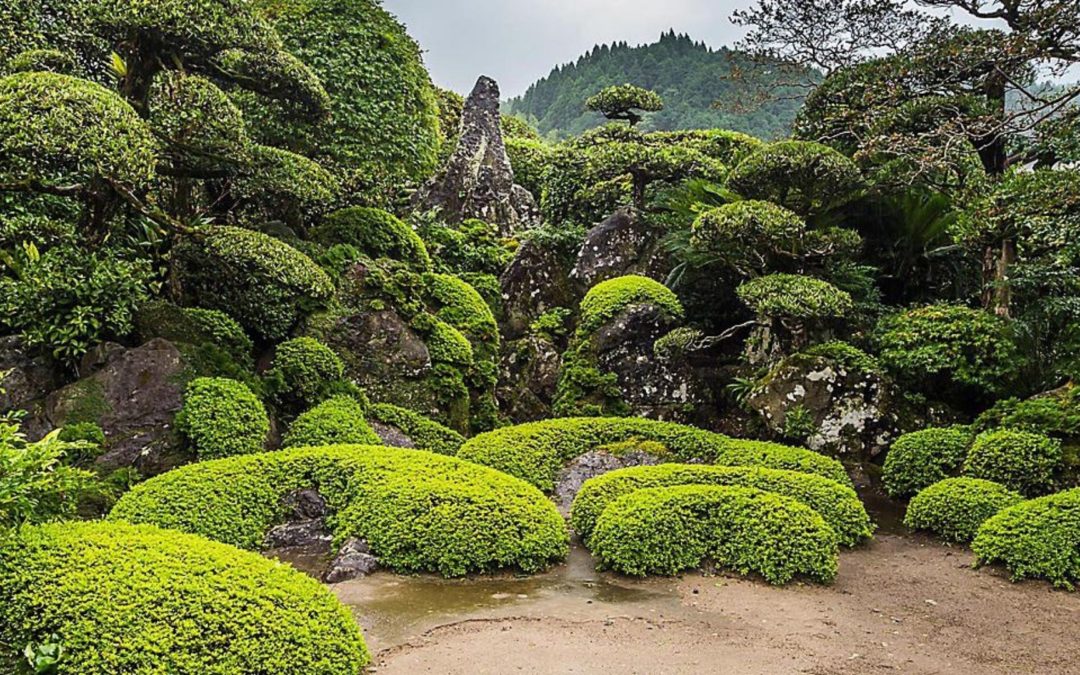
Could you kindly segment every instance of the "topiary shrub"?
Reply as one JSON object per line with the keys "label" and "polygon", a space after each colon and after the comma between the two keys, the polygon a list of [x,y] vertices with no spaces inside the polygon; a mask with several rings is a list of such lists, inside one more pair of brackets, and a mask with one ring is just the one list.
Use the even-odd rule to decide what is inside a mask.
{"label": "topiary shrub", "polygon": [[[537,198],[541,196],[550,160],[554,150],[551,146],[540,140],[522,137],[504,137],[505,148],[513,170],[515,183],[522,186]],[[511,118],[503,117],[504,121]]]}
{"label": "topiary shrub", "polygon": [[145,526],[101,522],[60,524],[22,528],[15,537],[0,539],[0,663],[22,661],[22,648],[58,636],[63,656],[55,672],[61,675],[96,675],[157,672],[228,675],[267,673],[317,673],[327,675],[358,675],[371,659],[353,615],[322,584],[287,565],[188,534]]}
{"label": "topiary shrub", "polygon": [[270,427],[266,411],[261,401],[241,382],[224,378],[197,378],[189,383],[185,392],[184,403],[175,420],[177,429],[185,436],[200,459],[210,459],[262,452]]}
{"label": "topiary shrub", "polygon": [[152,524],[197,534],[242,548],[255,549],[261,546],[267,531],[285,516],[280,499],[296,489],[317,488],[334,514],[329,518],[337,544],[354,537],[366,540],[384,565],[401,572],[428,571],[454,576],[509,567],[533,572],[566,555],[569,544],[565,524],[552,503],[530,485],[494,470],[428,452],[373,446],[331,446],[280,451],[188,465],[142,483],[123,496],[110,514],[109,519]]}
{"label": "topiary shrub", "polygon": [[759,573],[770,583],[780,585],[800,574],[827,584],[835,578],[838,562],[837,536],[817,511],[789,497],[745,487],[684,485],[637,490],[616,500],[603,511],[590,538],[590,549],[602,566],[630,575],[671,574],[698,567],[707,560],[742,574]]}
{"label": "topiary shrub", "polygon": [[676,295],[669,289],[655,280],[636,275],[629,275],[605,281],[596,285],[589,291],[581,302],[579,330],[582,335],[590,335],[628,307],[635,305],[653,305],[677,319],[684,316],[683,308]]}
{"label": "topiary shrub", "polygon": [[139,338],[145,342],[158,337],[174,342],[198,346],[209,344],[225,350],[238,363],[248,367],[253,365],[252,355],[254,348],[251,340],[236,321],[223,312],[209,309],[181,307],[162,300],[155,300],[141,305],[135,316],[135,325]]}
{"label": "topiary shrub", "polygon": [[907,510],[904,522],[910,528],[931,531],[949,541],[968,542],[973,539],[982,523],[1000,511],[1023,501],[1024,497],[998,483],[975,478],[957,477],[942,480],[920,491],[911,501]]}
{"label": "topiary shrub", "polygon": [[412,228],[392,214],[377,208],[352,207],[337,211],[329,215],[311,231],[311,238],[327,247],[339,244],[347,244],[355,247],[361,252],[373,258],[385,257],[408,263],[424,270],[431,268],[431,260],[424,243]]}
{"label": "topiary shrub", "polygon": [[364,408],[356,399],[346,396],[336,396],[321,403],[299,416],[290,426],[282,441],[282,447],[289,448],[344,444],[381,445],[382,441],[375,433],[366,420]]}
{"label": "topiary shrub", "polygon": [[749,487],[790,497],[816,510],[837,534],[840,544],[852,546],[872,536],[874,527],[855,491],[851,488],[820,476],[798,472],[757,467],[738,467],[667,464],[615,470],[586,481],[574,499],[571,515],[571,524],[587,544],[598,519],[607,507],[620,498],[640,489],[681,485],[711,485]]}
{"label": "topiary shrub", "polygon": [[632,128],[643,119],[642,115],[635,111],[648,112],[654,112],[662,110],[664,106],[662,98],[656,92],[627,83],[622,85],[608,86],[586,100],[586,108],[591,111],[599,112],[610,120],[626,120]]}
{"label": "topiary shrub", "polygon": [[985,311],[952,305],[930,305],[885,318],[877,325],[878,358],[901,382],[929,395],[948,397],[965,402],[1005,391],[1023,364],[1023,359],[1015,344],[1009,323]]}
{"label": "topiary shrub", "polygon": [[173,251],[176,278],[191,304],[222,311],[234,318],[253,335],[271,341],[284,338],[304,314],[317,308],[333,294],[333,285],[326,273],[308,257],[286,244],[262,233],[235,227],[210,227],[183,239]]}
{"label": "topiary shrub", "polygon": [[695,460],[730,466],[757,466],[798,471],[823,476],[843,485],[852,486],[851,480],[840,462],[808,450],[771,443],[736,439],[688,426],[639,418],[560,418],[506,427],[478,435],[466,441],[458,453],[460,458],[495,468],[523,479],[545,491],[553,490],[558,474],[568,462],[598,447],[633,439],[658,442],[669,448],[673,459],[684,461]]}
{"label": "topiary shrub", "polygon": [[744,159],[732,170],[727,180],[727,187],[747,199],[769,201],[785,207],[805,217],[823,213],[851,201],[865,185],[860,171],[853,161],[836,150],[818,143],[801,141],[783,141],[767,145]]}
{"label": "topiary shrub", "polygon": [[925,488],[959,472],[964,462],[971,439],[971,431],[968,427],[956,426],[945,428],[930,428],[902,435],[893,442],[885,458],[882,477],[886,491],[892,498],[904,498],[914,495]]}
{"label": "topiary shrub", "polygon": [[1040,578],[1048,580],[1056,586],[1072,590],[1076,582],[1080,581],[1080,488],[1023,502],[1006,509],[986,521],[979,530],[971,545],[979,565],[1003,563],[1015,579]]}
{"label": "topiary shrub", "polygon": [[969,451],[963,469],[965,475],[995,481],[1028,496],[1043,494],[1053,488],[1055,476],[1062,463],[1062,451],[1060,442],[1041,434],[1008,429],[984,432],[976,438]]}
{"label": "topiary shrub", "polygon": [[706,210],[699,215],[692,225],[690,243],[693,248],[716,256],[719,261],[747,275],[751,271],[764,271],[797,255],[802,246],[802,239],[806,232],[806,225],[803,219],[793,212],[770,202],[746,200],[731,203]]}
{"label": "topiary shrub", "polygon": [[397,428],[414,443],[416,448],[450,456],[456,455],[465,441],[464,437],[455,431],[408,409],[385,403],[376,403],[369,406],[367,413],[368,421]]}
{"label": "topiary shrub", "polygon": [[309,337],[300,337],[281,343],[276,349],[271,366],[265,375],[276,400],[289,409],[304,409],[320,402],[331,390],[332,385],[341,381],[344,376],[344,364],[334,351],[316,339]]}
{"label": "topiary shrub", "polygon": [[736,291],[738,298],[761,317],[784,318],[799,320],[822,320],[842,318],[850,314],[855,305],[850,295],[825,281],[811,277],[793,274],[772,274],[747,281],[739,286]]}
{"label": "topiary shrub", "polygon": [[646,134],[645,139],[649,144],[660,145],[677,145],[695,150],[731,166],[737,165],[744,158],[764,146],[764,142],[750,135],[725,129],[688,129],[672,131],[659,131]]}

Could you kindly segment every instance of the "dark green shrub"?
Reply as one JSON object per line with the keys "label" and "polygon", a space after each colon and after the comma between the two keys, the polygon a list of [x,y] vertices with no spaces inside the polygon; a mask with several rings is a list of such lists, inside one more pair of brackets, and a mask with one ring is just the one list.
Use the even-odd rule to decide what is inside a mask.
{"label": "dark green shrub", "polygon": [[646,134],[645,138],[648,143],[656,145],[677,145],[693,149],[717,160],[729,166],[734,166],[747,156],[763,147],[763,141],[744,133],[722,129],[687,129],[672,131],[659,131]]}
{"label": "dark green shrub", "polygon": [[382,441],[375,433],[366,420],[364,408],[356,399],[346,396],[336,396],[321,403],[299,416],[290,426],[282,441],[282,447],[290,448],[345,444],[381,445]]}
{"label": "dark green shrub", "polygon": [[251,340],[236,321],[223,312],[209,309],[181,307],[163,300],[155,300],[141,306],[135,316],[135,324],[139,338],[144,341],[156,338],[163,338],[171,341],[195,346],[210,345],[223,349],[239,364],[249,367],[253,365],[252,355],[254,348]]}
{"label": "dark green shrub", "polygon": [[676,295],[669,289],[655,280],[636,275],[628,275],[599,283],[592,288],[581,302],[579,331],[586,335],[591,334],[631,305],[652,305],[674,317],[681,318],[684,314],[683,308]]}
{"label": "dark green shrub", "polygon": [[74,58],[70,53],[54,49],[33,49],[22,52],[11,58],[6,67],[10,73],[46,71],[56,73],[70,75],[75,74],[77,67]]}
{"label": "dark green shrub", "polygon": [[271,366],[266,375],[276,399],[289,409],[300,410],[316,404],[323,400],[331,390],[332,385],[341,381],[344,375],[344,364],[334,351],[314,338],[300,337],[285,342],[277,346]]}
{"label": "dark green shrub", "polygon": [[514,172],[515,183],[525,188],[538,199],[541,195],[550,158],[553,152],[553,148],[545,142],[530,138],[505,138],[504,141],[507,154]]}
{"label": "dark green shrub", "polygon": [[956,426],[945,428],[931,428],[902,435],[893,442],[885,458],[882,477],[886,491],[891,497],[898,498],[910,497],[929,486],[958,473],[965,460],[971,439],[971,430],[965,427]]}
{"label": "dark green shrub", "polygon": [[816,510],[837,534],[840,544],[852,546],[872,536],[874,527],[855,491],[849,487],[820,476],[792,471],[751,467],[666,464],[662,465],[635,467],[613,471],[586,481],[574,500],[571,515],[571,524],[587,543],[599,517],[608,506],[623,496],[640,489],[681,485],[709,485],[749,487],[790,497]]}
{"label": "dark green shrub", "polygon": [[773,268],[796,255],[801,247],[806,230],[805,221],[797,214],[770,202],[746,200],[711,208],[701,213],[693,223],[690,244],[695,249],[706,252],[728,266],[744,274]]}
{"label": "dark green shrub", "polygon": [[975,423],[976,430],[982,431],[1000,427],[1004,427],[1046,434],[1070,444],[1080,437],[1080,387],[1070,384],[1059,389],[1024,400],[1013,398],[1000,401],[980,416]]}
{"label": "dark green shrub", "polygon": [[173,252],[177,280],[191,304],[222,311],[231,316],[254,335],[266,340],[276,340],[285,337],[304,314],[317,308],[333,294],[333,285],[326,273],[307,257],[288,245],[261,233],[236,227],[210,227],[183,239]]}
{"label": "dark green shrub", "polygon": [[603,566],[631,575],[672,574],[698,567],[707,559],[741,574],[760,573],[770,584],[784,584],[799,574],[827,584],[835,578],[838,561],[837,536],[817,511],[789,497],[745,487],[687,485],[642,489],[621,497],[606,508],[598,520],[590,541],[590,549]]}
{"label": "dark green shrub", "polygon": [[326,217],[321,224],[312,229],[311,235],[314,240],[328,247],[338,244],[345,244],[353,246],[364,254],[374,258],[385,257],[408,263],[425,270],[431,268],[431,260],[423,241],[411,227],[393,215],[380,209],[372,208],[353,207],[334,212]]}
{"label": "dark green shrub", "polygon": [[761,317],[786,318],[800,320],[819,320],[843,318],[851,313],[855,306],[850,294],[823,280],[797,274],[772,274],[747,281],[737,288],[737,297]]}
{"label": "dark green shrub", "polygon": [[698,460],[720,465],[751,466],[798,471],[823,476],[843,485],[852,486],[851,480],[839,461],[808,450],[771,443],[736,439],[688,426],[639,418],[562,418],[511,426],[475,436],[467,441],[458,453],[460,458],[495,468],[523,479],[545,491],[553,490],[557,475],[568,462],[598,447],[632,439],[659,442],[669,449],[673,459],[684,461]]}
{"label": "dark green shrub", "polygon": [[242,114],[225,92],[209,80],[198,76],[180,74],[175,71],[165,71],[156,77],[150,91],[148,107],[151,127],[155,134],[163,140],[167,149],[165,155],[174,168],[211,171],[225,169],[249,163],[251,145],[247,135]]}
{"label": "dark green shrub", "polygon": [[152,524],[193,533],[243,548],[255,549],[261,546],[266,532],[284,516],[280,498],[299,488],[318,488],[334,513],[330,520],[338,544],[353,536],[367,540],[384,565],[400,571],[431,571],[450,576],[507,567],[533,572],[566,555],[569,540],[564,521],[551,502],[532,486],[494,470],[428,452],[373,446],[334,446],[280,451],[188,465],[142,483],[122,497],[108,518]]}
{"label": "dark green shrub", "polygon": [[395,427],[414,442],[417,448],[444,455],[455,456],[466,440],[460,433],[410,410],[386,403],[377,403],[370,406],[367,413],[369,421]]}
{"label": "dark green shrub", "polygon": [[70,444],[64,455],[64,463],[71,466],[89,468],[93,463],[106,449],[106,439],[103,429],[95,422],[74,422],[61,428],[57,437],[59,441]]}
{"label": "dark green shrub", "polygon": [[1045,493],[1053,487],[1055,476],[1062,464],[1062,451],[1060,442],[1041,434],[1007,429],[985,432],[977,437],[971,447],[964,465],[964,474],[997,482],[1028,496],[1034,496]]}
{"label": "dark green shrub", "polygon": [[56,672],[61,675],[95,675],[164,672],[195,675],[231,675],[265,673],[318,673],[328,675],[358,675],[371,658],[352,614],[320,583],[286,565],[195,536],[148,526],[96,522],[60,524],[26,528],[8,540],[0,540],[0,662],[21,660],[23,646],[44,641],[50,634],[60,635],[63,657]]}
{"label": "dark green shrub", "polygon": [[663,101],[659,94],[653,91],[627,83],[627,84],[606,87],[586,100],[586,109],[604,114],[608,120],[624,120],[629,122],[630,126],[634,126],[643,119],[641,113],[634,111],[649,112],[655,112],[663,109]]}
{"label": "dark green shrub", "polygon": [[1080,487],[1048,496],[1023,502],[1002,511],[984,523],[971,545],[979,564],[1003,563],[1015,579],[1040,578],[1048,580],[1056,586],[1072,590],[1076,582],[1080,581]]}
{"label": "dark green shrub", "polygon": [[183,433],[200,459],[210,459],[262,452],[270,428],[266,411],[261,401],[241,382],[224,378],[197,378],[188,384],[185,394],[183,407],[177,415],[175,421],[177,429]]}
{"label": "dark green shrub", "polygon": [[931,531],[945,539],[958,542],[968,542],[973,539],[982,523],[1000,511],[1023,501],[1023,497],[998,483],[980,479],[960,477],[945,479],[922,490],[910,501],[904,522],[908,527]]}
{"label": "dark green shrub", "polygon": [[1023,359],[1016,347],[1009,323],[985,311],[952,305],[934,305],[911,310],[882,319],[877,328],[878,357],[881,361],[902,383],[939,398],[951,396],[960,401],[973,397],[979,398],[1005,391],[1021,367]]}

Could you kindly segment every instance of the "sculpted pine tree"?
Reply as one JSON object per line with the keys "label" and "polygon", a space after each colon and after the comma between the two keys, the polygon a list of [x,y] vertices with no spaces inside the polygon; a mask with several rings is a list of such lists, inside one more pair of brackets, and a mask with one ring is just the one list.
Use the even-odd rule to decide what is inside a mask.
{"label": "sculpted pine tree", "polygon": [[586,106],[589,110],[601,113],[609,120],[618,121],[627,121],[632,128],[642,121],[644,112],[657,112],[663,109],[663,102],[660,96],[655,92],[629,84],[608,87],[586,100]]}

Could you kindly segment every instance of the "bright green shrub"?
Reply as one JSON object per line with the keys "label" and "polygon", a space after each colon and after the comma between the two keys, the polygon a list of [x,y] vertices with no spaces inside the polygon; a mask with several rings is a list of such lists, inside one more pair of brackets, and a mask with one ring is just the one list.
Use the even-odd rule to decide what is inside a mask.
{"label": "bright green shrub", "polygon": [[663,100],[656,92],[633,85],[627,84],[606,87],[586,100],[586,106],[588,110],[599,112],[609,119],[614,120],[626,120],[634,127],[642,118],[640,114],[633,111],[655,112],[663,109]]}
{"label": "bright green shrub", "polygon": [[19,53],[8,62],[6,70],[12,73],[46,71],[62,74],[73,75],[78,68],[73,57],[69,52],[53,49],[33,49]]}
{"label": "bright green shrub", "polygon": [[200,459],[210,459],[262,452],[270,428],[266,411],[261,401],[241,382],[224,378],[197,378],[188,384],[185,394],[183,407],[176,417],[176,426],[187,438]]}
{"label": "bright green shrub", "polygon": [[436,306],[436,317],[458,329],[474,342],[487,342],[497,347],[499,340],[499,332],[496,320],[490,308],[484,299],[474,287],[457,276],[433,273],[424,275],[424,285],[429,301]]}
{"label": "bright green shrub", "polygon": [[290,426],[282,441],[282,447],[289,448],[308,447],[341,444],[381,445],[382,441],[375,433],[365,418],[365,410],[356,399],[346,396],[336,396],[321,403],[299,416]]}
{"label": "bright green shrub", "polygon": [[979,564],[1003,563],[1016,580],[1026,578],[1043,578],[1057,586],[1072,590],[1076,582],[1080,581],[1080,488],[1078,488],[1023,502],[1002,511],[985,522],[979,530],[971,545]]}
{"label": "bright green shrub", "polygon": [[883,470],[883,480],[886,491],[892,498],[903,498],[911,496],[959,471],[964,462],[971,439],[970,429],[958,426],[944,428],[930,428],[902,435],[893,442],[885,458]]}
{"label": "bright green shrub", "polygon": [[772,274],[749,280],[738,287],[736,291],[738,298],[760,316],[804,320],[844,318],[854,310],[854,303],[850,294],[825,281],[811,277],[793,274]]}
{"label": "bright green shrub", "polygon": [[904,522],[908,527],[931,531],[945,539],[958,542],[967,542],[973,539],[982,523],[1000,511],[1023,501],[1024,497],[998,483],[980,479],[960,477],[945,479],[922,490],[910,501]]}
{"label": "bright green shrub", "polygon": [[414,442],[418,449],[427,450],[438,454],[454,456],[466,440],[462,435],[453,430],[410,410],[386,403],[374,403],[367,410],[368,420],[397,428]]}
{"label": "bright green shrub", "polygon": [[436,271],[461,275],[470,274],[483,274],[498,278],[513,259],[516,243],[499,238],[498,226],[475,219],[470,219],[454,224],[443,223],[433,218],[424,218],[417,224],[418,230],[432,258]]}
{"label": "bright green shrub", "polygon": [[817,475],[758,467],[741,467],[667,464],[663,465],[634,467],[609,472],[586,481],[574,500],[571,515],[571,524],[587,543],[599,517],[608,506],[623,496],[640,489],[681,485],[709,485],[749,487],[790,497],[810,507],[819,513],[836,533],[841,544],[852,546],[872,536],[874,527],[855,491],[849,487]]}
{"label": "bright green shrub", "polygon": [[931,305],[884,318],[877,327],[878,358],[900,381],[929,395],[956,397],[961,400],[1005,391],[1021,367],[1023,359],[1017,348],[1008,322],[985,311],[952,305]]}
{"label": "bright green shrub", "polygon": [[232,186],[237,196],[247,200],[257,202],[263,211],[255,213],[268,217],[283,217],[286,222],[293,225],[303,222],[305,213],[328,204],[337,197],[341,190],[338,180],[320,164],[302,155],[279,148],[259,145],[253,145],[248,149],[251,157],[250,164],[242,174],[235,179]]}
{"label": "bright green shrub", "polygon": [[284,564],[187,534],[145,526],[99,522],[57,524],[23,529],[16,537],[0,541],[0,662],[20,660],[24,645],[43,642],[53,633],[60,637],[63,655],[56,673],[63,675],[93,675],[169,673],[196,675],[232,675],[264,673],[318,673],[328,675],[358,675],[371,659],[353,615],[322,584]]}
{"label": "bright green shrub", "polygon": [[75,516],[81,496],[93,491],[95,487],[93,475],[65,464],[81,452],[85,452],[90,444],[61,438],[62,431],[56,430],[35,442],[28,442],[17,425],[0,421],[0,543],[4,539],[9,529],[15,529],[23,525],[66,519]]}
{"label": "bright green shrub", "polygon": [[1007,429],[984,432],[976,438],[969,451],[963,469],[965,475],[995,481],[1028,496],[1034,496],[1045,493],[1053,487],[1055,475],[1062,465],[1062,451],[1060,442],[1041,434]]}
{"label": "bright green shrub", "polygon": [[141,305],[135,316],[135,324],[139,338],[144,341],[156,338],[163,338],[174,342],[196,346],[209,344],[223,349],[240,364],[251,366],[254,347],[251,340],[237,322],[225,313],[217,310],[178,306],[163,300],[155,300]]}
{"label": "bright green shrub", "polygon": [[793,212],[770,202],[747,200],[735,202],[706,210],[699,215],[692,225],[690,243],[695,249],[706,251],[736,270],[764,270],[774,266],[780,256],[790,257],[799,251],[806,228],[804,220]]}
{"label": "bright green shrub", "polygon": [[309,337],[298,337],[282,343],[276,348],[271,366],[266,375],[277,399],[288,407],[302,409],[319,403],[330,389],[331,385],[343,379],[345,366],[341,358],[331,349],[316,339]]}
{"label": "bright green shrub", "polygon": [[472,346],[466,337],[456,328],[441,320],[436,320],[431,323],[426,343],[432,360],[458,366],[471,366],[474,362],[474,354]]}
{"label": "bright green shrub", "polygon": [[333,285],[326,273],[307,257],[288,245],[261,233],[235,227],[210,227],[183,239],[173,252],[177,278],[186,296],[196,305],[225,312],[234,318],[251,333],[267,341],[284,338],[305,313],[315,309],[333,294]]}
{"label": "bright green shrub", "polygon": [[324,122],[329,115],[330,98],[319,79],[305,63],[294,55],[284,50],[252,51],[240,49],[228,49],[216,54],[213,59],[216,67],[229,74],[230,78],[265,96],[284,103],[292,112],[305,116],[313,123]]}
{"label": "bright green shrub", "polygon": [[380,209],[353,207],[334,212],[326,217],[321,224],[312,229],[311,238],[328,247],[337,244],[347,244],[355,247],[363,253],[373,258],[386,257],[411,264],[422,269],[430,269],[431,260],[423,241],[413,229],[394,215]]}
{"label": "bright green shrub", "polygon": [[150,92],[149,105],[151,127],[156,135],[166,143],[167,156],[174,166],[208,170],[248,162],[250,145],[242,114],[223,90],[205,78],[180,74],[175,71],[165,71],[156,77]]}
{"label": "bright green shrub", "polygon": [[830,147],[817,143],[801,141],[783,141],[767,145],[742,160],[728,176],[727,186],[745,198],[773,202],[791,210],[805,217],[822,213],[850,201],[866,185],[859,170],[852,160]]}
{"label": "bright green shrub", "polygon": [[764,146],[763,141],[744,133],[723,129],[687,129],[672,131],[659,131],[646,134],[645,138],[648,143],[656,145],[678,145],[693,149],[730,166],[736,166],[742,159]]}
{"label": "bright green shrub", "polygon": [[842,465],[836,460],[808,450],[771,443],[736,439],[688,426],[639,418],[561,418],[506,427],[475,436],[467,441],[458,453],[460,458],[495,468],[523,479],[547,492],[554,487],[557,475],[569,461],[601,446],[633,439],[659,442],[669,449],[673,459],[683,461],[698,460],[720,465],[739,466],[757,466],[816,474],[850,487],[851,481]]}
{"label": "bright green shrub", "polygon": [[507,154],[514,172],[515,183],[525,188],[537,198],[541,195],[553,148],[545,142],[530,138],[505,138],[504,142]]}
{"label": "bright green shrub", "polygon": [[780,585],[801,574],[826,584],[835,578],[838,562],[837,536],[817,511],[789,497],[745,487],[683,485],[638,490],[619,498],[605,509],[598,520],[590,541],[590,549],[602,565],[623,573],[641,576],[649,574],[673,574],[699,566],[708,559],[741,574],[759,573],[770,583]]}
{"label": "bright green shrub", "polygon": [[565,525],[553,504],[532,486],[494,470],[428,452],[373,446],[333,446],[266,453],[184,466],[143,483],[121,497],[109,519],[149,523],[198,534],[243,548],[259,548],[267,531],[283,517],[281,498],[296,489],[317,488],[335,514],[330,518],[336,543],[355,536],[367,540],[382,563],[401,572],[430,571],[452,576],[507,567],[533,572],[566,555],[569,540]]}
{"label": "bright green shrub", "polygon": [[605,281],[596,285],[587,293],[580,306],[580,319],[579,330],[584,334],[591,334],[628,307],[635,305],[653,305],[674,317],[681,318],[684,314],[683,308],[676,295],[669,289],[655,280],[636,275],[629,275]]}

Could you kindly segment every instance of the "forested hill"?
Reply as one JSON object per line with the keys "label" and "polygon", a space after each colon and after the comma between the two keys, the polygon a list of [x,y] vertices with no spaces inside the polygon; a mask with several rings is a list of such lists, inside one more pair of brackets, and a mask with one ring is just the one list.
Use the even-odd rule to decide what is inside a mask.
{"label": "forested hill", "polygon": [[754,77],[765,77],[743,53],[725,48],[714,49],[685,35],[678,35],[672,31],[662,34],[657,43],[631,47],[626,42],[597,46],[574,62],[556,67],[549,75],[532,85],[523,96],[510,100],[507,106],[508,111],[527,118],[546,136],[563,136],[576,134],[605,122],[601,116],[585,109],[584,100],[606,86],[629,83],[657,91],[664,98],[665,110],[648,116],[644,124],[647,129],[668,130],[702,128],[728,128],[764,138],[774,138],[786,134],[802,100],[786,96],[746,111],[715,108],[713,102],[730,102],[746,84],[732,81],[732,74],[740,71]]}

